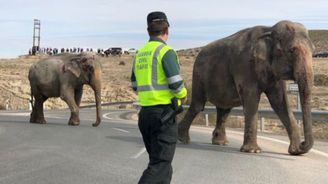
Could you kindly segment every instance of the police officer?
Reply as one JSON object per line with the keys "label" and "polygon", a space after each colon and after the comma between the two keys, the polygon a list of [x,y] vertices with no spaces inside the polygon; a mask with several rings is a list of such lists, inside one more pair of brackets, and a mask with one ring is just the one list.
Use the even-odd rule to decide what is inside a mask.
{"label": "police officer", "polygon": [[186,98],[187,92],[180,74],[180,70],[179,61],[176,53],[171,47],[166,44],[169,34],[169,24],[165,12],[150,12],[147,17],[148,33],[150,37],[149,42],[144,45],[138,52],[134,60],[131,78],[133,90],[137,91],[141,108],[139,115],[138,125],[147,151],[149,155],[149,162],[148,166],[144,171],[139,181],[139,184],[165,184],[170,183],[173,171],[171,163],[174,155],[177,139],[176,107],[174,102],[181,104],[181,99]]}

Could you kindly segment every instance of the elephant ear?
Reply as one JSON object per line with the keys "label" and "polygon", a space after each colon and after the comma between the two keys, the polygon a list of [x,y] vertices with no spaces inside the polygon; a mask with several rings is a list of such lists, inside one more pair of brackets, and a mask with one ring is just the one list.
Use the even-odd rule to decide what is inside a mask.
{"label": "elephant ear", "polygon": [[251,48],[252,56],[252,60],[251,60],[254,64],[254,68],[255,74],[260,81],[265,80],[268,78],[264,75],[266,75],[271,67],[270,66],[272,63],[271,53],[272,49],[272,43],[271,32],[266,32],[256,39],[252,44]]}
{"label": "elephant ear", "polygon": [[82,57],[80,61],[81,67],[84,72],[93,72],[94,70],[94,60],[95,60],[94,56],[85,56],[87,57]]}
{"label": "elephant ear", "polygon": [[76,62],[72,62],[72,61],[70,62],[66,64],[65,63],[65,67],[64,65],[65,69],[69,71],[77,77],[77,78],[80,77],[81,72],[79,67]]}
{"label": "elephant ear", "polygon": [[270,52],[271,34],[273,33],[269,32],[265,32],[257,39],[255,43],[252,47],[253,60],[256,62],[266,61],[269,60],[270,56]]}

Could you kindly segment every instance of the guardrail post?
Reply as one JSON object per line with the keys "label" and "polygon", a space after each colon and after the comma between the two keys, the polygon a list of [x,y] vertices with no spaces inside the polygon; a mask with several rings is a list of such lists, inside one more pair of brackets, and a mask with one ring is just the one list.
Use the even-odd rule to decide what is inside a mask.
{"label": "guardrail post", "polygon": [[264,130],[265,122],[265,118],[264,117],[260,117],[260,131],[263,132]]}
{"label": "guardrail post", "polygon": [[9,99],[7,99],[6,102],[6,108],[5,106],[6,110],[9,110]]}
{"label": "guardrail post", "polygon": [[[296,95],[297,100],[296,98],[297,111],[299,111],[300,113],[301,109],[301,105],[300,100],[299,89],[298,84],[294,83],[290,84],[288,86],[288,91],[292,92],[292,93],[296,94]],[[301,122],[298,118],[297,120],[297,125],[300,126],[301,124]]]}
{"label": "guardrail post", "polygon": [[30,96],[28,103],[29,105],[29,110],[32,111],[32,100]]}
{"label": "guardrail post", "polygon": [[209,125],[209,122],[208,115],[206,112],[205,117],[206,127],[210,126]]}

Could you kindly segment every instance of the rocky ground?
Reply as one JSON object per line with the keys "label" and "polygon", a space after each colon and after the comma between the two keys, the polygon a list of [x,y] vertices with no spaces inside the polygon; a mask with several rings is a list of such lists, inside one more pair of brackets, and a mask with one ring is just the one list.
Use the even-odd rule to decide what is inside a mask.
{"label": "rocky ground", "polygon": [[[0,59],[0,109],[28,109],[29,105],[30,91],[29,82],[27,78],[29,67],[40,59],[40,56],[22,56],[16,59]],[[100,62],[102,63],[103,69],[102,98],[102,102],[131,101],[137,100],[136,94],[130,89],[130,77],[132,65],[132,60],[133,56],[128,55],[124,55],[120,57],[116,56],[110,57],[99,57]],[[313,110],[323,110],[328,111],[328,59],[315,59],[314,62],[315,84],[313,91]],[[181,64],[182,76],[185,80],[187,88],[190,92],[193,63],[200,49],[196,48],[179,52]],[[316,137],[322,139],[328,139],[328,119],[327,122],[315,122],[315,127]],[[67,108],[67,106],[64,102],[57,98],[48,100],[45,104],[45,109]],[[82,101],[82,105],[85,105],[94,103],[94,94],[90,87],[85,86]],[[267,130],[285,133],[280,122],[277,126],[277,120],[267,120]],[[228,124],[233,127],[243,127],[242,118],[231,117]],[[262,96],[260,107],[269,107],[268,101],[264,95]],[[296,107],[296,96],[292,94],[289,94],[290,101],[293,107]],[[201,114],[195,122],[202,123],[204,118]],[[214,118],[210,116],[210,122],[215,122]]]}

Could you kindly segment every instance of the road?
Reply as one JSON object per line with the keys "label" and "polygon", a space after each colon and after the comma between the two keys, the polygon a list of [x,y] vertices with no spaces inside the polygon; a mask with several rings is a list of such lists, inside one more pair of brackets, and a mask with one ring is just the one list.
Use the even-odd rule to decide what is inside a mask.
{"label": "road", "polygon": [[[28,123],[29,117],[29,112],[23,111],[0,111],[0,184],[133,184],[137,182],[148,161],[148,155],[145,151],[136,121],[123,119],[130,112],[126,110],[104,110],[102,124],[98,127],[92,127],[95,117],[95,109],[82,109],[81,114],[81,124],[77,127],[68,126],[67,122],[70,112],[66,110],[46,111],[45,115],[48,124],[42,125]],[[258,142],[264,152],[257,154],[250,154],[238,152],[244,138],[242,132],[234,130],[227,130],[229,146],[218,146],[210,144],[212,128],[198,127],[191,127],[191,141],[189,145],[178,144],[173,164],[174,173],[172,181],[173,184],[212,184],[216,183],[239,184],[262,184],[291,183],[306,184],[310,183],[325,184],[328,180],[328,142],[315,142],[315,147],[311,152],[302,156],[292,156],[287,154],[288,142],[286,137],[267,134],[259,134]]]}

